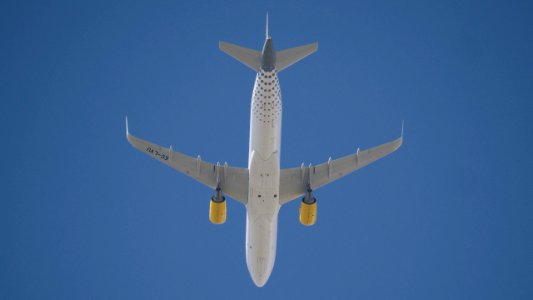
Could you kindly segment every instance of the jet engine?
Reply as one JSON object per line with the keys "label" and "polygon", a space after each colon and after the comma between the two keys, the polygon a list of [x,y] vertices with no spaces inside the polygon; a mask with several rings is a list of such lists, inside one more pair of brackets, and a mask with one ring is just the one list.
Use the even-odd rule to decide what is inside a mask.
{"label": "jet engine", "polygon": [[314,197],[310,188],[308,188],[304,197],[302,200],[300,207],[299,215],[300,223],[306,226],[311,226],[316,223],[317,215],[317,209],[316,198]]}
{"label": "jet engine", "polygon": [[226,219],[226,202],[220,187],[217,187],[215,191],[215,195],[211,197],[210,205],[209,216],[210,221],[214,224],[221,224],[225,223]]}

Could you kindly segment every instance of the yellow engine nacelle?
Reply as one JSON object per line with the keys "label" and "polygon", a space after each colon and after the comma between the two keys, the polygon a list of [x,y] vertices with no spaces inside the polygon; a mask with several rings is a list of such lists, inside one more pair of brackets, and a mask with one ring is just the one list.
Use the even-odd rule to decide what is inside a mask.
{"label": "yellow engine nacelle", "polygon": [[221,224],[225,223],[226,219],[226,203],[225,198],[220,202],[215,202],[212,198],[210,202],[209,219],[213,224]]}
{"label": "yellow engine nacelle", "polygon": [[310,204],[306,203],[302,200],[300,207],[300,216],[299,214],[300,223],[306,226],[311,226],[315,224],[316,223],[317,215],[317,206],[316,201]]}

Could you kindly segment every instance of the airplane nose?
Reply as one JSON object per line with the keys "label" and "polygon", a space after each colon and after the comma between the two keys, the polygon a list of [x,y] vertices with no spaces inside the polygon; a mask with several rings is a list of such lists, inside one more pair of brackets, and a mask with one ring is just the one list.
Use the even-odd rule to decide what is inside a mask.
{"label": "airplane nose", "polygon": [[253,281],[257,287],[263,287],[266,283],[268,279],[268,277],[263,275],[264,274],[254,274],[252,277]]}
{"label": "airplane nose", "polygon": [[267,266],[267,260],[263,257],[258,257],[256,260],[254,265],[250,271],[251,275],[253,281],[257,287],[263,287],[269,279],[271,271]]}

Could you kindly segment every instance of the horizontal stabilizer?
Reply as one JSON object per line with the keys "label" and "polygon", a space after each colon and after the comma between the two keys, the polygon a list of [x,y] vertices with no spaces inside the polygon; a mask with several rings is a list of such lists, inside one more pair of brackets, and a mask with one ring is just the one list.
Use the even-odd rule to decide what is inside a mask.
{"label": "horizontal stabilizer", "polygon": [[260,52],[255,50],[239,46],[226,42],[220,41],[219,46],[220,50],[226,53],[234,58],[257,72],[260,70],[261,62],[261,58],[262,56]]}
{"label": "horizontal stabilizer", "polygon": [[297,62],[318,50],[318,43],[313,43],[306,45],[302,46],[288,49],[276,53],[276,68],[278,72],[279,72]]}

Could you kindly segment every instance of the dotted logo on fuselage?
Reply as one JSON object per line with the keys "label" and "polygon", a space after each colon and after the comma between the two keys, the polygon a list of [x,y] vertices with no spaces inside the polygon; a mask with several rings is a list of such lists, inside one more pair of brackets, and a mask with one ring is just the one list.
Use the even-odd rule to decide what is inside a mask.
{"label": "dotted logo on fuselage", "polygon": [[279,82],[275,71],[269,72],[262,70],[256,76],[252,100],[252,109],[254,117],[261,122],[265,124],[272,124],[275,120],[280,119],[282,110],[281,101],[281,95]]}

